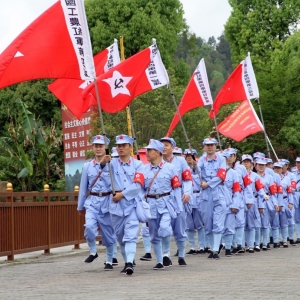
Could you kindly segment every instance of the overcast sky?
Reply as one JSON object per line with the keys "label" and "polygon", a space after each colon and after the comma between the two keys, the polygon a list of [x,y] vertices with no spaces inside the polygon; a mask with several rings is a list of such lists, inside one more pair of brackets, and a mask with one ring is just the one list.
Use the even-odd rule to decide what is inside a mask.
{"label": "overcast sky", "polygon": [[[224,28],[223,26],[230,15],[231,8],[229,5],[227,0],[181,0],[185,13],[184,17],[186,19],[191,31],[197,35],[207,40],[211,35],[216,37],[220,36]],[[1,30],[0,37],[0,53],[12,42],[14,38],[32,22],[36,18],[44,11],[58,0],[1,0],[0,19],[0,26]]]}

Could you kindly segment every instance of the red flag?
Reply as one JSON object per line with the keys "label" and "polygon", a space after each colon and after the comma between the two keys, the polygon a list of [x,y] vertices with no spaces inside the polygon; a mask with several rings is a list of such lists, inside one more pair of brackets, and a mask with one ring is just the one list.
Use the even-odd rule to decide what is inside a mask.
{"label": "red flag", "polygon": [[[48,89],[65,105],[77,119],[81,119],[83,112],[87,112],[90,106],[89,104],[95,100],[88,101],[90,100],[84,101],[82,98],[82,92],[91,82],[92,81],[87,81],[72,79],[58,79],[49,85],[48,84]],[[103,51],[94,56],[94,62],[96,70],[97,77],[101,75],[115,66],[120,62],[117,40],[116,39],[114,43]],[[92,94],[89,96],[93,98]]]}
{"label": "red flag", "polygon": [[43,78],[64,78],[87,79],[95,78],[91,47],[89,37],[83,5],[81,1],[58,1],[35,20],[0,54],[0,88],[25,81]]}
{"label": "red flag", "polygon": [[217,115],[221,106],[225,104],[233,103],[242,101],[248,99],[259,98],[259,93],[257,84],[255,76],[250,57],[249,54],[246,59],[241,62],[232,73],[225,83],[222,88],[219,92],[215,100],[212,108],[209,114],[209,118],[214,118],[214,111],[216,116]]}
{"label": "red flag", "polygon": [[[191,110],[201,106],[212,105],[212,99],[206,70],[205,66],[204,59],[201,59],[186,89],[184,94],[178,107],[179,111],[181,117],[186,113]],[[172,132],[178,123],[180,118],[176,112],[171,123],[166,136],[170,136]]]}
{"label": "red flag", "polygon": [[[109,71],[97,78],[97,83],[100,96],[101,107],[103,111],[110,113],[114,113],[122,110],[131,103],[134,98],[144,93],[162,86],[168,84],[169,80],[167,73],[161,59],[156,43],[124,61]],[[97,105],[95,89],[94,83],[91,83],[83,92],[83,99],[86,101],[90,101],[89,106]],[[88,98],[90,94],[95,98]]]}
{"label": "red flag", "polygon": [[224,135],[238,142],[242,140],[248,136],[253,134],[264,130],[263,126],[258,117],[252,105],[250,100],[244,100],[238,107],[234,112],[230,115],[221,123],[217,127],[219,132]]}

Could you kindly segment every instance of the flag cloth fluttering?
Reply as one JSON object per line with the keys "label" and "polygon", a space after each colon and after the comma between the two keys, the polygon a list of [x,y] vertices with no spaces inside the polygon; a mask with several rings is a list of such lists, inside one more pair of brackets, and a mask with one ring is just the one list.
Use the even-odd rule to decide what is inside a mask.
{"label": "flag cloth fluttering", "polygon": [[[77,119],[81,119],[83,113],[88,111],[90,104],[94,102],[93,96],[91,94],[92,99],[86,99],[86,102],[82,98],[82,91],[92,82],[88,80],[64,79],[58,79],[49,85],[48,84],[48,89],[65,105]],[[96,70],[96,75],[99,76],[108,71],[118,64],[120,63],[120,57],[118,49],[118,44],[116,39],[113,44],[93,57]]]}
{"label": "flag cloth fluttering", "polygon": [[[168,84],[169,80],[167,73],[161,59],[160,53],[154,40],[154,44],[122,62],[104,74],[98,77],[96,81],[98,87],[101,105],[102,110],[109,113],[115,113],[124,109],[128,106],[135,97]],[[85,102],[85,107],[97,105],[95,88],[94,83],[92,83],[84,89],[82,96]],[[91,94],[94,97],[90,97]]]}
{"label": "flag cloth fluttering", "polygon": [[238,142],[242,140],[248,136],[264,130],[264,128],[255,111],[250,100],[244,100],[236,109],[233,113],[228,116],[225,120],[218,125],[218,131],[225,136],[230,138]]}
{"label": "flag cloth fluttering", "polygon": [[37,18],[0,54],[0,89],[11,85],[25,81],[46,78],[69,78],[87,80],[91,80],[95,78],[94,66],[89,33],[82,0],[76,1],[63,1],[58,1]]}
{"label": "flag cloth fluttering", "polygon": [[[201,106],[212,105],[212,98],[208,80],[207,75],[204,59],[202,58],[199,63],[195,70],[178,107],[179,112],[181,117],[186,113],[191,110]],[[170,136],[172,132],[180,120],[177,112],[176,112],[170,125],[166,136]]]}
{"label": "flag cloth fluttering", "polygon": [[213,106],[209,114],[209,118],[214,118],[214,112],[216,116],[217,115],[221,106],[226,104],[243,101],[244,100],[249,99],[259,98],[259,92],[253,68],[251,61],[250,55],[248,55],[236,68],[229,77],[218,94],[213,104]]}

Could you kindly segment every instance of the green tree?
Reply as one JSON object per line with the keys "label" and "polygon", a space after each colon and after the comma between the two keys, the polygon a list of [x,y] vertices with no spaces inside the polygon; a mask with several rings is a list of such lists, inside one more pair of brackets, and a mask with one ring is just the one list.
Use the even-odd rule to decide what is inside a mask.
{"label": "green tree", "polygon": [[230,44],[233,62],[238,64],[250,51],[254,62],[264,65],[265,61],[269,59],[274,50],[282,47],[282,42],[286,40],[288,36],[292,35],[297,29],[300,13],[300,0],[239,0],[228,0],[232,8],[232,12],[225,26],[225,35],[227,40]]}
{"label": "green tree", "polygon": [[61,137],[57,133],[53,123],[49,130],[42,127],[42,121],[35,119],[34,115],[29,111],[27,106],[19,98],[16,102],[18,109],[18,114],[14,116],[10,115],[10,123],[8,131],[8,135],[0,138],[0,163],[2,167],[0,174],[1,179],[12,181],[15,190],[29,191],[42,189],[44,183],[52,184],[53,176],[57,179],[64,177],[58,164],[59,159],[56,158],[57,153],[60,153]]}
{"label": "green tree", "polygon": [[125,49],[125,57],[131,56],[150,45],[153,37],[156,38],[158,45],[166,66],[172,65],[172,55],[176,49],[178,41],[178,34],[185,28],[182,5],[179,0],[164,0],[158,1],[136,0],[86,0],[85,4],[94,52],[94,54],[105,48],[112,42],[113,38],[117,38],[124,35]]}

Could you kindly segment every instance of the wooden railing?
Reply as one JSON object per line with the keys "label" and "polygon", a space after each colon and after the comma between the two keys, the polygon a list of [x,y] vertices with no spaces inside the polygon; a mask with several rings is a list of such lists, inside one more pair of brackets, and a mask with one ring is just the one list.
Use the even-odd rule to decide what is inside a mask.
{"label": "wooden railing", "polygon": [[7,200],[4,202],[0,202],[0,256],[7,256],[7,260],[13,260],[15,255],[44,249],[44,253],[50,253],[50,249],[63,246],[74,245],[74,249],[79,249],[81,243],[86,242],[83,236],[84,228],[84,217],[80,217],[77,211],[77,205],[79,188],[76,186],[73,192],[50,192],[48,184],[44,186],[44,192],[13,192],[12,185],[8,182],[6,192],[0,192],[0,197]]}

